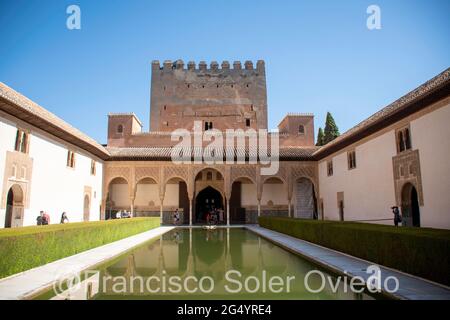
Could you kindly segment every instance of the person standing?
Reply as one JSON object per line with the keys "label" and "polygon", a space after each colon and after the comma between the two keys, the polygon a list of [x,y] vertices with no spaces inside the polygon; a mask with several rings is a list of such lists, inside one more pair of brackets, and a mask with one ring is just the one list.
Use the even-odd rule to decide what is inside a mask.
{"label": "person standing", "polygon": [[394,224],[396,227],[398,226],[401,221],[402,223],[402,218],[400,214],[399,208],[396,206],[391,207],[392,210],[394,215]]}

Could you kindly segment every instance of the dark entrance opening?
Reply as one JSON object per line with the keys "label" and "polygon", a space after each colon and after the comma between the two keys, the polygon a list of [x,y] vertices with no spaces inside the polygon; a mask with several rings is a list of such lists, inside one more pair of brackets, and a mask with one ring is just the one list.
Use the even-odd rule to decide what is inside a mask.
{"label": "dark entrance opening", "polygon": [[222,196],[219,191],[211,187],[207,187],[200,192],[199,193],[196,198],[195,205],[195,223],[206,223],[206,217],[207,213],[212,211],[214,209],[224,209]]}
{"label": "dark entrance opening", "polygon": [[411,205],[412,219],[412,223],[414,227],[420,227],[420,212],[419,208],[418,195],[416,190],[414,186],[411,191]]}
{"label": "dark entrance opening", "polygon": [[402,225],[407,226],[420,227],[421,224],[420,219],[420,212],[418,196],[417,190],[410,182],[403,187],[402,194],[402,216],[403,220]]}
{"label": "dark entrance opening", "polygon": [[233,224],[242,224],[246,222],[246,213],[245,208],[242,208],[241,203],[241,195],[242,183],[239,181],[237,181],[232,184],[232,188],[230,200],[230,223]]}
{"label": "dark entrance opening", "polygon": [[7,202],[5,220],[5,228],[11,228],[12,226],[13,207],[14,197],[14,193],[12,189],[13,188],[11,188],[8,193],[7,198]]}

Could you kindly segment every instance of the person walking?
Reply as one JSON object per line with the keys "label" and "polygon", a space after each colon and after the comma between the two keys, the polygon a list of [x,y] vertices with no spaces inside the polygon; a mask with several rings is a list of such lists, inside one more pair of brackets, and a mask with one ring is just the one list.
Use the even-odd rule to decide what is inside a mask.
{"label": "person walking", "polygon": [[175,210],[173,217],[173,223],[176,225],[180,224],[179,223],[180,217],[179,215],[178,208],[176,209]]}

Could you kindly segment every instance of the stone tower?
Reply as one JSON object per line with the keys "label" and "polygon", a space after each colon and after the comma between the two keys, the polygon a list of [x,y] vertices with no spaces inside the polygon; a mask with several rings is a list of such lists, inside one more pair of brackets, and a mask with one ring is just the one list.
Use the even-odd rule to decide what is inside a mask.
{"label": "stone tower", "polygon": [[195,119],[202,122],[202,128],[207,130],[212,128],[222,130],[234,128],[249,129],[267,129],[267,101],[265,67],[264,61],[259,60],[254,68],[252,61],[246,61],[243,67],[239,61],[234,61],[232,68],[229,62],[225,61],[220,65],[216,62],[211,62],[209,68],[206,63],[202,61],[196,66],[195,62],[189,62],[186,68],[182,59],[175,62],[165,61],[161,67],[159,61],[152,61],[150,124],[150,131],[170,131],[180,128],[192,130]]}

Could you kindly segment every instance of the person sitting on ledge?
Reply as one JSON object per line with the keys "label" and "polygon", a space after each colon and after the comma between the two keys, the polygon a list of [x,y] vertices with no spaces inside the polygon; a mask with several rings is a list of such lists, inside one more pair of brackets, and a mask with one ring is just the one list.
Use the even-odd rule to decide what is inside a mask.
{"label": "person sitting on ledge", "polygon": [[60,224],[61,222],[61,224],[68,223],[69,221],[68,217],[67,216],[66,212],[63,212],[61,216]]}

